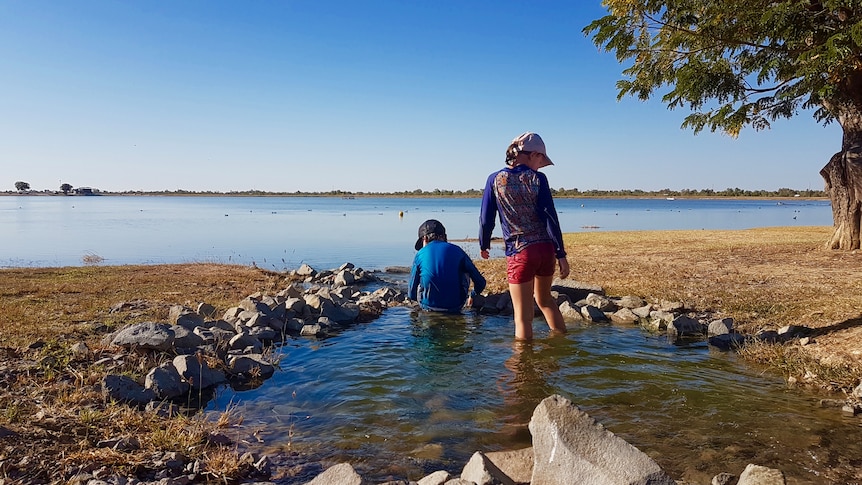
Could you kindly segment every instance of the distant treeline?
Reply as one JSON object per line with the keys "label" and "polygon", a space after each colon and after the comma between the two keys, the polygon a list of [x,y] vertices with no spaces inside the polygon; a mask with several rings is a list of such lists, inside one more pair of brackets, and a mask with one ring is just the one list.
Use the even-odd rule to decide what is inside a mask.
{"label": "distant treeline", "polygon": [[[551,190],[555,197],[635,197],[639,198],[656,197],[750,197],[776,198],[791,197],[822,198],[828,197],[824,190],[798,190],[787,188],[780,188],[774,191],[766,190],[746,190],[738,188],[728,188],[724,190],[696,189],[646,191],[637,189],[615,190],[585,190],[560,188]],[[362,197],[482,197],[482,191],[477,189],[459,190],[445,190],[437,189],[430,191],[418,189],[410,191],[382,192],[357,192],[338,190],[319,192],[272,192],[256,190],[222,192],[212,191],[189,191],[185,190],[165,191],[147,191],[101,192],[102,194],[133,195],[218,196],[298,196],[341,197],[345,198]]]}

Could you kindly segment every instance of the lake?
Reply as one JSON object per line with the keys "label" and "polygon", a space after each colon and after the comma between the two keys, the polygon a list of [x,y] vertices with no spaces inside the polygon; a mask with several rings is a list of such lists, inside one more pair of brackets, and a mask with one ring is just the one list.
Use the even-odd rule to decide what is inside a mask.
{"label": "lake", "polygon": [[[450,239],[477,238],[480,199],[448,198],[228,197],[115,196],[4,196],[0,198],[0,227],[4,236],[0,245],[0,267],[46,267],[83,265],[87,261],[100,260],[105,264],[149,264],[202,262],[250,264],[273,270],[293,269],[305,262],[317,268],[331,269],[348,261],[368,270],[411,264],[418,225],[433,217],[445,225]],[[832,226],[831,206],[827,200],[623,199],[564,198],[555,200],[563,232],[684,229],[738,229],[773,226]],[[471,256],[479,257],[476,243],[463,244]]]}

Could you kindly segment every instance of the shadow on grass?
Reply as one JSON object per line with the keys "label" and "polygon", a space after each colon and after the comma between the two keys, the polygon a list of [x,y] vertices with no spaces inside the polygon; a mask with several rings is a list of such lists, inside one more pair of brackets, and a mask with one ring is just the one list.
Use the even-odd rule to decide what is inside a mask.
{"label": "shadow on grass", "polygon": [[812,330],[810,336],[815,337],[821,336],[840,331],[862,326],[862,316],[850,319],[830,325],[813,329]]}

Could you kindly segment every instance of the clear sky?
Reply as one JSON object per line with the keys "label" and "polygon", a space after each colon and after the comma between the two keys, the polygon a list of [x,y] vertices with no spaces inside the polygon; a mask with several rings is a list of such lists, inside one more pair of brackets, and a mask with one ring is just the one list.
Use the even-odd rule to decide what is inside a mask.
{"label": "clear sky", "polygon": [[842,131],[836,123],[823,128],[807,111],[766,131],[744,130],[738,139],[707,132],[696,135],[680,127],[687,110],[669,110],[657,100],[642,102],[632,97],[617,101],[615,85],[623,68],[611,53],[600,52],[581,31],[586,24],[605,13],[599,2],[486,0],[482,1],[220,1],[0,0],[0,190],[14,190],[15,181],[27,181],[33,190],[58,189],[61,183],[112,191],[139,190],[389,191],[482,188],[488,174],[503,166],[505,150],[511,139],[525,131],[539,132],[555,165],[544,170],[554,188],[607,189],[823,189],[819,170],[840,147]]}

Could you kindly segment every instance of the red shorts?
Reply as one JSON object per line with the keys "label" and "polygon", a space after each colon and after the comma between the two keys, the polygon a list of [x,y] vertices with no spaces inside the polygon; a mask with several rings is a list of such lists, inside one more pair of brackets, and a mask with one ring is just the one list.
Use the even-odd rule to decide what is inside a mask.
{"label": "red shorts", "polygon": [[548,242],[546,243],[538,243],[529,245],[516,254],[507,257],[507,275],[508,283],[513,284],[520,284],[532,281],[535,276],[553,276],[556,266],[556,252],[553,243]]}

